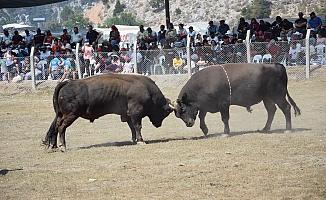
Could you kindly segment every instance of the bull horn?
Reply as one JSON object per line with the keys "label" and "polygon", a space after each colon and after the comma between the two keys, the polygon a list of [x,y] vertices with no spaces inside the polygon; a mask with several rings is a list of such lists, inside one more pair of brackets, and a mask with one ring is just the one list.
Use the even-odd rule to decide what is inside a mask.
{"label": "bull horn", "polygon": [[170,105],[168,106],[174,110],[175,108],[172,104],[168,104]]}

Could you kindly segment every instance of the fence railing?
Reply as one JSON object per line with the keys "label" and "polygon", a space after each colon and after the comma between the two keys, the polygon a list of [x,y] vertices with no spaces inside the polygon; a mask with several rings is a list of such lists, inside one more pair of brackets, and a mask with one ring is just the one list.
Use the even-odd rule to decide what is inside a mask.
{"label": "fence railing", "polygon": [[135,48],[127,51],[113,52],[94,52],[92,59],[84,59],[78,45],[73,54],[56,55],[52,55],[42,58],[33,54],[33,49],[30,57],[17,58],[15,65],[11,71],[6,71],[7,69],[3,58],[1,63],[0,92],[19,91],[26,91],[38,89],[54,89],[57,83],[66,79],[78,79],[96,75],[103,73],[136,73],[148,75],[161,87],[173,87],[182,85],[196,72],[210,65],[215,65],[227,63],[280,63],[287,67],[287,71],[290,79],[305,79],[326,78],[325,69],[321,67],[326,58],[325,48],[320,45],[316,45],[313,40],[309,38],[308,29],[307,38],[300,40],[277,41],[263,42],[250,42],[249,36],[243,43],[226,45],[208,46],[203,46],[195,47],[191,46],[188,37],[187,47],[162,48],[158,48],[154,50],[139,50]]}

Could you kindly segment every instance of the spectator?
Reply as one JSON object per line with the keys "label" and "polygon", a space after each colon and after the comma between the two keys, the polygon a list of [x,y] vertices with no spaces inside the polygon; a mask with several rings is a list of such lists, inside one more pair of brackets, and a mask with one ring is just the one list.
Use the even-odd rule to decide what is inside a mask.
{"label": "spectator", "polygon": [[246,60],[246,48],[245,44],[244,44],[242,39],[238,39],[235,45],[234,45],[235,61],[235,62],[240,63],[244,63]]}
{"label": "spectator", "polygon": [[78,27],[74,27],[74,31],[73,29],[74,33],[71,36],[71,46],[74,50],[76,47],[77,43],[79,43],[79,47],[82,47],[83,36],[82,33],[79,32]]}
{"label": "spectator", "polygon": [[214,42],[219,41],[218,37],[216,36],[214,32],[210,32],[209,43],[211,46],[212,41],[216,41]]}
{"label": "spectator", "polygon": [[90,60],[93,56],[94,50],[92,46],[91,47],[90,43],[88,39],[85,39],[84,43],[84,47],[83,45],[82,49],[84,61],[84,65],[85,63],[84,67],[85,71],[84,73],[88,76],[90,76],[89,65],[90,67]]}
{"label": "spectator", "polygon": [[55,38],[54,43],[52,47],[52,51],[54,54],[55,55],[59,55],[61,51],[61,46],[59,45],[59,41],[60,40],[56,39]]}
{"label": "spectator", "polygon": [[306,36],[307,20],[308,19],[303,18],[303,13],[301,12],[298,13],[299,18],[295,21],[295,27],[294,32],[298,32],[297,31],[301,33],[303,36],[304,37]]}
{"label": "spectator", "polygon": [[175,28],[174,27],[173,23],[170,23],[168,26],[168,28],[166,32],[165,39],[168,41],[169,45],[175,41],[176,39],[177,32]]}
{"label": "spectator", "polygon": [[99,74],[104,72],[105,68],[105,62],[108,58],[104,56],[108,54],[104,53],[98,53],[97,56],[95,65],[94,70],[95,74]]}
{"label": "spectator", "polygon": [[199,32],[196,36],[195,42],[195,46],[201,46],[203,41],[203,40],[200,33]]}
{"label": "spectator", "polygon": [[210,34],[211,32],[215,32],[213,33],[218,34],[219,33],[217,25],[214,25],[213,21],[210,21],[208,24],[210,25],[208,26],[206,34]]}
{"label": "spectator", "polygon": [[208,63],[208,61],[205,61],[201,55],[199,58],[199,62],[198,60],[197,64],[199,68],[199,70],[201,70],[205,68]]}
{"label": "spectator", "polygon": [[162,25],[160,26],[160,30],[157,35],[157,39],[158,41],[161,45],[162,47],[163,45],[165,40],[165,36],[166,32],[165,27],[166,26]]}
{"label": "spectator", "polygon": [[258,31],[262,31],[264,33],[264,37],[266,32],[270,33],[271,31],[271,24],[268,22],[263,21],[265,20],[260,20],[259,28]]}
{"label": "spectator", "polygon": [[126,57],[125,60],[126,61],[123,67],[123,69],[122,73],[132,73],[132,66],[130,62],[131,61],[130,57]]}
{"label": "spectator", "polygon": [[115,25],[112,25],[111,27],[110,36],[109,43],[110,41],[112,45],[119,45],[120,41],[120,33],[118,29]]}
{"label": "spectator", "polygon": [[16,31],[15,29],[14,34],[11,41],[12,41],[12,49],[14,49],[18,48],[18,47],[23,40],[23,37],[20,35],[19,34],[17,30]]}
{"label": "spectator", "polygon": [[25,47],[29,48],[28,49],[29,54],[30,52],[31,46],[33,45],[34,35],[30,33],[28,29],[25,30],[25,35],[24,39]]}
{"label": "spectator", "polygon": [[87,39],[89,44],[93,47],[94,50],[95,48],[95,47],[98,43],[98,41],[101,36],[102,35],[97,32],[98,31],[93,30],[93,29],[92,25],[89,25],[88,28],[88,32],[86,34],[86,39]]}
{"label": "spectator", "polygon": [[310,30],[313,31],[313,37],[316,38],[316,34],[319,30],[321,28],[322,22],[321,18],[317,16],[316,16],[315,12],[311,12],[310,14],[310,18],[308,22],[308,28],[312,29]]}
{"label": "spectator", "polygon": [[52,37],[51,31],[49,30],[46,31],[46,36],[44,38],[43,44],[46,45],[53,45],[54,39],[55,39],[53,35]]}
{"label": "spectator", "polygon": [[241,17],[240,20],[240,22],[237,29],[238,33],[238,38],[241,39],[246,39],[246,35],[248,29],[249,31],[249,26],[248,21],[247,23],[243,17]]}
{"label": "spectator", "polygon": [[176,54],[175,58],[173,58],[172,69],[172,73],[176,73],[175,74],[179,73],[179,74],[181,73],[183,61],[182,58],[180,58],[179,54]]}
{"label": "spectator", "polygon": [[44,45],[43,44],[40,48],[40,60],[47,60],[47,59],[51,54],[51,52],[47,50],[46,46]]}
{"label": "spectator", "polygon": [[251,22],[249,26],[249,28],[251,36],[255,34],[256,35],[257,35],[259,28],[259,24],[255,18],[253,18],[252,17]]}
{"label": "spectator", "polygon": [[[34,55],[33,62],[34,60],[35,72],[35,77],[39,77],[37,76],[41,75],[42,71],[42,66],[43,65],[39,64],[39,60],[36,55],[35,57]],[[24,79],[27,80],[31,80],[32,74],[32,72],[30,71],[26,73]]]}
{"label": "spectator", "polygon": [[143,25],[140,25],[139,27],[139,31],[138,31],[136,36],[137,40],[137,43],[140,44],[141,42],[145,42],[145,38],[148,36],[148,32],[146,31],[145,30]]}
{"label": "spectator", "polygon": [[48,71],[49,73],[48,80],[56,80],[60,78],[59,76],[62,74],[61,71],[61,67],[62,61],[55,55],[53,59],[50,62]]}
{"label": "spectator", "polygon": [[225,20],[220,20],[220,26],[218,28],[218,36],[219,40],[223,38],[228,30],[230,30],[229,25],[225,23]]}
{"label": "spectator", "polygon": [[70,44],[71,39],[71,35],[69,35],[67,29],[63,29],[63,33],[60,37],[60,42],[63,43],[65,41]]}
{"label": "spectator", "polygon": [[326,38],[324,37],[323,36],[321,30],[320,32],[319,30],[318,35],[316,42],[316,45],[326,45]]}
{"label": "spectator", "polygon": [[296,42],[291,42],[290,44],[290,48],[288,54],[289,54],[288,56],[288,60],[290,63],[290,64],[294,63],[298,63],[299,61],[300,56],[301,58],[301,47],[300,43]]}
{"label": "spectator", "polygon": [[211,42],[211,46],[210,47],[212,54],[214,62],[215,61],[218,55],[221,51],[221,49],[219,45],[220,44],[217,44],[216,40],[212,40]]}
{"label": "spectator", "polygon": [[8,47],[12,44],[12,38],[7,29],[4,29],[3,31],[4,35],[2,36],[1,47],[2,49],[6,49]]}
{"label": "spectator", "polygon": [[143,52],[141,67],[141,73],[146,76],[150,75],[150,67],[152,64],[152,60],[150,58],[150,52],[146,51],[147,52]]}
{"label": "spectator", "polygon": [[43,40],[44,42],[45,35],[42,33],[40,28],[38,28],[37,31],[37,33],[34,37],[34,44],[35,52],[37,51],[39,47],[43,45]]}
{"label": "spectator", "polygon": [[14,70],[15,61],[14,56],[12,53],[12,49],[8,47],[6,53],[4,54],[4,58],[6,62],[7,79],[9,83],[10,79],[11,81],[11,75],[13,74]]}
{"label": "spectator", "polygon": [[72,49],[71,48],[70,42],[69,44],[67,40],[63,40],[65,41],[61,42],[61,45],[60,54],[65,54],[66,53],[66,49],[68,48]]}
{"label": "spectator", "polygon": [[326,16],[325,14],[324,19],[322,23],[320,31],[321,31],[322,35],[322,36],[326,38]]}
{"label": "spectator", "polygon": [[272,26],[272,36],[271,38],[276,40],[278,36],[279,37],[280,37],[280,33],[282,30],[282,18],[279,16],[277,16],[275,21],[271,24]]}
{"label": "spectator", "polygon": [[63,61],[64,71],[64,73],[61,78],[60,81],[61,83],[71,72],[72,74],[72,78],[75,79],[76,79],[77,69],[75,62],[75,60],[70,56],[69,55],[67,59]]}
{"label": "spectator", "polygon": [[275,40],[273,38],[269,43],[267,49],[267,53],[271,54],[274,61],[275,62],[280,62],[281,59],[280,54],[280,46],[277,45]]}
{"label": "spectator", "polygon": [[147,29],[148,36],[147,34],[146,38],[146,42],[149,44],[157,43],[157,35],[155,31],[153,31],[149,26]]}
{"label": "spectator", "polygon": [[291,37],[293,29],[294,29],[293,25],[294,24],[286,19],[283,19],[283,21],[281,25],[282,30],[280,34],[284,33],[287,34],[287,37]]}
{"label": "spectator", "polygon": [[190,41],[193,46],[194,46],[194,43],[196,35],[196,30],[195,32],[192,26],[189,26],[188,36],[190,37]]}

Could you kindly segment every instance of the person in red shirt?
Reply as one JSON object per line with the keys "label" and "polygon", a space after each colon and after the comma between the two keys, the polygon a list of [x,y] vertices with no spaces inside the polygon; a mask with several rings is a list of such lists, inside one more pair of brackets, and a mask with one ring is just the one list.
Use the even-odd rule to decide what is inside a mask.
{"label": "person in red shirt", "polygon": [[280,53],[280,46],[277,45],[274,39],[270,40],[270,42],[268,46],[267,53],[271,54],[274,61],[279,62],[280,60],[279,61]]}
{"label": "person in red shirt", "polygon": [[46,45],[52,45],[54,39],[55,39],[54,35],[53,37],[50,31],[51,30],[47,30],[46,33],[46,37],[45,35],[43,44]]}

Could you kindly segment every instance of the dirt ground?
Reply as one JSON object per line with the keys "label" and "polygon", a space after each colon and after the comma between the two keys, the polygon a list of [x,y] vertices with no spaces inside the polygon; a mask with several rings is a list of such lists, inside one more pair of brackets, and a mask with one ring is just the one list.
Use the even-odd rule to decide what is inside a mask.
{"label": "dirt ground", "polygon": [[[253,113],[248,113],[245,108],[232,106],[230,112],[231,137],[221,137],[223,126],[219,113],[207,115],[206,119],[209,130],[209,136],[204,138],[197,119],[195,126],[188,129],[183,122],[172,114],[165,120],[160,128],[153,127],[147,118],[143,119],[142,134],[148,145],[132,145],[130,131],[127,124],[121,122],[117,115],[107,115],[91,123],[83,119],[79,119],[67,129],[66,137],[67,143],[67,151],[50,153],[40,145],[55,115],[52,106],[52,92],[28,92],[13,94],[0,94],[0,199],[202,199],[276,199],[280,200],[315,199],[326,199],[326,135],[325,131],[326,107],[326,80],[302,81],[291,80],[288,87],[290,94],[302,111],[302,116],[294,117],[292,109],[292,132],[285,132],[285,118],[278,108],[270,133],[256,132],[265,125],[267,115],[262,103],[252,107]],[[181,88],[161,88],[165,96],[174,100]]]}

